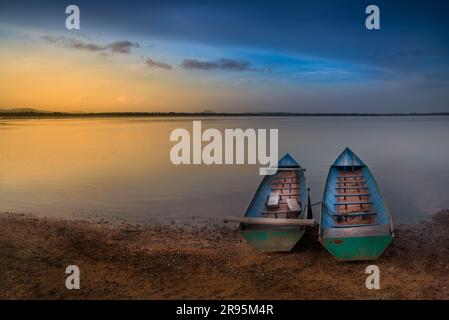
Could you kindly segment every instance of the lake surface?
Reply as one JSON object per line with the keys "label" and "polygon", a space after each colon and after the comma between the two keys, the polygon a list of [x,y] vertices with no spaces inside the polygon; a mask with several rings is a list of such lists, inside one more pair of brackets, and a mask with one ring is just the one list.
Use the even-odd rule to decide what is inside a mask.
{"label": "lake surface", "polygon": [[[194,217],[199,220],[241,215],[259,184],[258,165],[196,166],[176,166],[170,163],[169,152],[174,143],[169,141],[170,132],[177,128],[186,128],[191,131],[193,118],[114,118],[105,119],[0,120],[0,211],[33,213],[38,215],[68,218],[94,218],[132,222],[175,221]],[[443,208],[449,208],[449,117],[399,117],[307,118],[294,117],[290,118],[232,118],[202,119],[203,129],[252,128],[279,129],[279,155],[289,151],[306,170],[312,201],[320,201],[329,167],[344,148],[349,145],[370,168],[382,191],[396,223],[416,221]],[[320,210],[315,206],[315,214]]]}

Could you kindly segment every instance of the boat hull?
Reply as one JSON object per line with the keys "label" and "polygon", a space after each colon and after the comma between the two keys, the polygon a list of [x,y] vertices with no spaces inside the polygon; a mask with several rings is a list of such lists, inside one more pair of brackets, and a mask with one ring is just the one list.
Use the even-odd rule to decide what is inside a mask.
{"label": "boat hull", "polygon": [[[308,190],[304,170],[289,154],[285,154],[278,162],[278,172],[274,175],[265,176],[259,186],[244,213],[243,218],[253,219],[261,219],[268,218],[273,219],[280,218],[280,220],[289,219],[295,221],[308,220],[310,209],[308,205]],[[239,230],[241,234],[250,246],[257,250],[268,252],[283,252],[290,251],[294,248],[305,232],[305,225],[276,225],[275,223],[262,225],[258,224],[241,222],[239,225]],[[269,197],[272,192],[280,194],[278,206],[268,206]],[[291,209],[286,200],[281,197],[286,197],[287,195],[289,199],[297,198],[301,209]],[[289,212],[295,213],[297,217],[288,217]],[[284,203],[280,204],[283,199]]]}
{"label": "boat hull", "polygon": [[394,237],[392,219],[376,181],[369,169],[358,156],[357,156],[347,147],[340,155],[331,167],[327,179],[323,196],[320,219],[320,243],[339,261],[352,261],[375,260],[379,258],[392,241]]}
{"label": "boat hull", "polygon": [[348,238],[340,237],[323,239],[322,242],[323,246],[338,260],[343,261],[352,261],[375,260],[379,258],[392,241],[393,237],[390,235],[383,235],[381,236],[365,236]]}
{"label": "boat hull", "polygon": [[305,231],[305,227],[296,227],[258,228],[250,227],[246,229],[243,225],[240,229],[241,234],[251,247],[257,250],[267,252],[287,252],[292,250],[301,238]]}

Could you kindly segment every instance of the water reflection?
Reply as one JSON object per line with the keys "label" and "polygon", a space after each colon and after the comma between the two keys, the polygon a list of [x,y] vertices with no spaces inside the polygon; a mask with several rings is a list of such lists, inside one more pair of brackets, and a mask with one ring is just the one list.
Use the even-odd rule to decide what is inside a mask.
{"label": "water reflection", "polygon": [[[108,219],[119,217],[132,222],[150,221],[154,218],[217,217],[224,215],[241,215],[259,182],[258,166],[173,166],[169,159],[170,148],[169,135],[172,130],[182,127],[190,130],[193,119],[136,118],[126,119],[108,119],[10,120],[0,120],[0,211],[31,212],[41,215],[71,218],[83,218],[94,215]],[[329,166],[346,146],[350,146],[370,167],[382,190],[396,222],[406,222],[449,206],[449,169],[449,118],[440,117],[372,118],[233,118],[201,119],[205,128],[278,128],[280,137],[279,153],[290,152],[305,169],[314,202],[320,200]]]}

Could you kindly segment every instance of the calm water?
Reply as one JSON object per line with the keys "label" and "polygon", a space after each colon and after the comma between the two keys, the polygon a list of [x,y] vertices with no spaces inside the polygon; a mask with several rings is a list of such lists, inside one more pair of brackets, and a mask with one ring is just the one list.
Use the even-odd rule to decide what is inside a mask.
{"label": "calm water", "polygon": [[[188,217],[215,218],[225,215],[241,215],[261,179],[258,173],[258,166],[173,166],[169,160],[170,143],[169,134],[173,129],[182,127],[191,130],[192,119],[137,119],[6,120],[0,120],[0,211],[31,212],[39,215],[69,218],[102,218],[108,220],[122,219],[131,222],[169,221]],[[442,208],[449,208],[449,118],[438,117],[400,118],[233,118],[203,119],[203,128],[278,128],[280,137],[280,153],[289,152],[305,167],[313,201],[320,201],[329,166],[346,146],[350,146],[370,167],[382,190],[396,223],[415,221]]]}

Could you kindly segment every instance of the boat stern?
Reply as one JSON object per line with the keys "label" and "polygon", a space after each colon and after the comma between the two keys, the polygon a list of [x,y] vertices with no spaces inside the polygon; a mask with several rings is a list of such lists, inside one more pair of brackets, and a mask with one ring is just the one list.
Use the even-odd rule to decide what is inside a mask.
{"label": "boat stern", "polygon": [[325,248],[338,260],[343,261],[352,261],[375,260],[379,258],[385,250],[391,243],[393,238],[388,225],[380,225],[382,226],[368,227],[357,227],[341,229],[332,229],[326,230],[320,240]]}
{"label": "boat stern", "polygon": [[296,226],[290,227],[268,228],[248,226],[243,225],[239,229],[240,233],[251,247],[260,251],[269,252],[288,252],[292,250],[304,234],[305,228]]}

